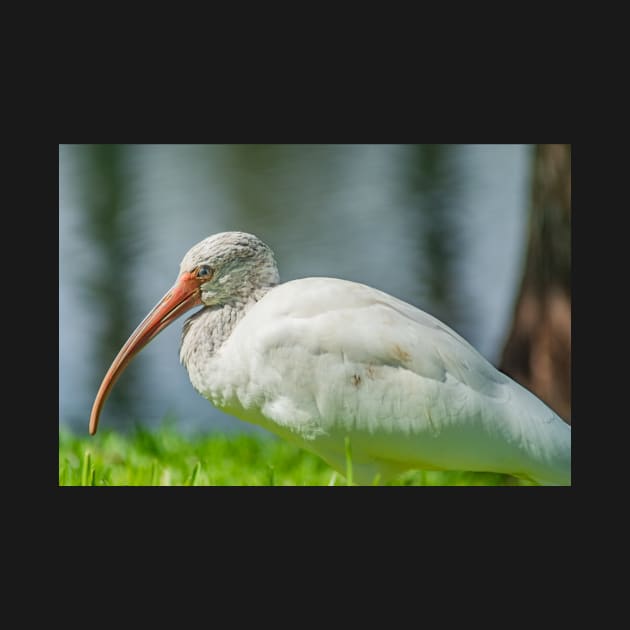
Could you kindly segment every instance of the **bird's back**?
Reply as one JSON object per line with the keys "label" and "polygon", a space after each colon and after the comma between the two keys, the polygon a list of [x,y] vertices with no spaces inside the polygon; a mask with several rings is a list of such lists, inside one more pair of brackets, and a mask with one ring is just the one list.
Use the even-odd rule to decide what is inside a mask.
{"label": "bird's back", "polygon": [[530,477],[542,483],[570,483],[570,428],[540,400],[493,367],[464,339],[436,318],[390,295],[358,283],[329,278],[307,278],[275,286],[247,312],[212,361],[206,362],[205,375],[195,386],[216,405],[245,420],[255,422],[319,454],[335,468],[344,471],[344,436],[350,437],[358,481],[370,482],[376,473],[383,478],[409,468],[498,471]]}

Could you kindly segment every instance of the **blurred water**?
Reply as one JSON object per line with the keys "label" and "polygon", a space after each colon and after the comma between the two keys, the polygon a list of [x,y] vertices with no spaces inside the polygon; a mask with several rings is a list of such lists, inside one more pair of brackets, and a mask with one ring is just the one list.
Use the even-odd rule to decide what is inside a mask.
{"label": "blurred water", "polygon": [[[184,253],[195,243],[214,232],[238,229],[256,234],[274,249],[283,281],[306,276],[336,276],[372,285],[438,316],[462,334],[492,362],[496,362],[507,331],[524,258],[532,149],[527,145],[60,145],[59,423],[85,433],[92,401],[111,360],[140,320],[172,284]],[[174,416],[182,431],[239,430],[263,431],[220,413],[194,391],[177,357],[183,317],[144,349],[118,381],[104,409],[100,426],[123,429],[135,422],[154,427],[167,415]]]}

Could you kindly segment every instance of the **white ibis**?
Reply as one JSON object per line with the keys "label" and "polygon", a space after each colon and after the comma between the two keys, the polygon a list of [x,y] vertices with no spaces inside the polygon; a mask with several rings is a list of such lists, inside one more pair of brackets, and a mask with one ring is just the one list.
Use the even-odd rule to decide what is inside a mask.
{"label": "white ibis", "polygon": [[103,380],[92,409],[89,430],[94,435],[106,396],[130,360],[164,328],[192,307],[203,306],[184,323],[180,355],[195,389],[222,411],[261,426],[317,454],[343,475],[346,469],[345,438],[350,437],[354,478],[360,483],[371,483],[377,475],[384,481],[408,469],[485,471],[507,473],[548,485],[570,485],[571,428],[537,397],[496,369],[465,340],[439,320],[409,304],[363,284],[325,277],[304,278],[281,284],[272,250],[255,236],[238,231],[214,234],[192,247],[183,259],[176,283],[144,319],[119,352]]}

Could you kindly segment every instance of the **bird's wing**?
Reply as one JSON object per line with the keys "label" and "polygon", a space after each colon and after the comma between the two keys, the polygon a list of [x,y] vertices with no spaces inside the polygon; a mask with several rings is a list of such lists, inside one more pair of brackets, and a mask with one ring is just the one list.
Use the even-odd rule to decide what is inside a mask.
{"label": "bird's wing", "polygon": [[[477,470],[483,470],[484,462],[506,460],[507,469],[526,465],[515,461],[521,454],[546,448],[539,445],[551,422],[563,423],[542,402],[497,370],[457,333],[432,316],[385,293],[357,283],[325,278],[311,278],[282,284],[269,292],[237,327],[232,336],[237,345],[240,337],[254,387],[249,391],[270,419],[310,437],[351,433],[368,451],[377,439],[380,457],[416,459],[418,465]],[[551,458],[551,452],[541,452],[543,460]]]}
{"label": "bird's wing", "polygon": [[440,382],[453,379],[484,395],[502,396],[499,387],[510,380],[497,370],[457,333],[437,319],[415,307],[376,289],[357,283],[328,278],[309,278],[280,285],[269,294],[270,300],[261,302],[254,325],[258,324],[256,339],[264,356],[280,348],[301,348],[315,356],[330,355],[339,360],[339,364],[350,363],[357,366],[372,367],[386,366],[410,371],[418,376]]}

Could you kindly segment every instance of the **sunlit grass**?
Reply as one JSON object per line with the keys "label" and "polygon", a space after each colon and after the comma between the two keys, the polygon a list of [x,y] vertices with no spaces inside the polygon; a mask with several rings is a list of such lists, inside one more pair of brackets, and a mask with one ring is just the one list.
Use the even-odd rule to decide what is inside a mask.
{"label": "sunlit grass", "polygon": [[[346,478],[333,470],[319,458],[284,441],[247,435],[215,435],[192,437],[182,436],[170,427],[157,430],[138,430],[129,436],[105,430],[93,437],[76,436],[66,431],[59,432],[59,486],[164,486],[251,485],[255,486],[338,485],[352,485],[352,451],[350,441],[346,442]],[[375,479],[373,485],[533,485],[506,475],[488,473],[416,471],[403,474],[397,480],[384,484]]]}

